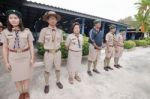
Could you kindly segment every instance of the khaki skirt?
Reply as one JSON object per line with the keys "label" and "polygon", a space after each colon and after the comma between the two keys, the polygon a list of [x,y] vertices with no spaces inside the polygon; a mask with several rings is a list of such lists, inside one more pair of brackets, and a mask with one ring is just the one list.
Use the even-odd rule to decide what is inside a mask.
{"label": "khaki skirt", "polygon": [[81,65],[82,55],[82,51],[77,52],[71,51],[69,49],[68,57],[67,66],[69,75],[74,75],[77,71],[77,73],[80,72]]}
{"label": "khaki skirt", "polygon": [[24,80],[31,79],[32,70],[33,70],[32,66],[30,65],[31,55],[30,57],[30,52],[28,51],[20,53],[10,52],[9,53],[9,57],[8,55],[9,59],[9,62],[11,66],[12,70],[11,72],[12,80],[15,81],[20,81]]}

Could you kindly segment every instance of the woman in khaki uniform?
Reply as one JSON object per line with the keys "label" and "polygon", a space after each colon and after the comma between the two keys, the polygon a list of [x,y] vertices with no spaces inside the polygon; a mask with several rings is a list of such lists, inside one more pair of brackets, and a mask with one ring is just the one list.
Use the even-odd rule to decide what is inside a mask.
{"label": "woman in khaki uniform", "polygon": [[61,30],[56,27],[57,21],[58,21],[62,18],[59,15],[52,11],[48,11],[48,13],[47,11],[43,17],[44,21],[48,22],[49,25],[41,30],[39,38],[39,41],[43,46],[45,50],[44,59],[45,68],[44,72],[45,84],[44,92],[47,93],[49,92],[49,78],[50,72],[53,67],[54,64],[55,68],[56,78],[57,82],[56,80],[56,86],[57,84],[58,88],[62,89],[63,87],[62,83],[60,81],[60,76],[61,60],[61,53],[60,49],[61,45],[60,47],[61,42],[63,42],[63,35],[62,30]]}
{"label": "woman in khaki uniform", "polygon": [[119,65],[118,61],[119,63],[119,60],[121,57],[123,53],[124,47],[125,34],[125,30],[123,29],[121,29],[120,32],[119,36],[118,34],[116,41],[117,40],[115,48],[115,52],[114,63],[115,63],[114,67],[119,68],[123,67],[120,65]]}
{"label": "woman in khaki uniform", "polygon": [[34,40],[31,32],[29,29],[25,29],[23,26],[21,13],[15,10],[8,10],[6,13],[6,14],[8,18],[7,29],[4,30],[2,34],[3,35],[2,39],[3,45],[3,52],[4,60],[6,68],[11,74],[12,79],[15,83],[17,89],[20,93],[19,99],[30,99],[29,90],[29,83],[31,79],[32,67],[34,63],[34,55],[33,40]]}
{"label": "woman in khaki uniform", "polygon": [[105,38],[106,42],[105,55],[106,55],[104,61],[104,69],[105,71],[112,70],[113,70],[113,68],[109,66],[110,61],[111,59],[114,55],[114,48],[116,41],[115,34],[116,30],[116,26],[112,24],[111,26],[110,24],[109,30],[110,28],[110,32],[107,33]]}
{"label": "woman in khaki uniform", "polygon": [[72,24],[72,29],[71,27],[72,33],[73,34],[69,34],[67,38],[66,44],[65,44],[68,50],[69,50],[68,57],[67,68],[68,66],[69,79],[68,79],[70,84],[73,84],[73,81],[74,77],[77,81],[81,82],[81,80],[78,73],[79,73],[81,65],[82,55],[82,50],[83,38],[81,34],[80,33],[80,24],[77,22],[76,22]]}

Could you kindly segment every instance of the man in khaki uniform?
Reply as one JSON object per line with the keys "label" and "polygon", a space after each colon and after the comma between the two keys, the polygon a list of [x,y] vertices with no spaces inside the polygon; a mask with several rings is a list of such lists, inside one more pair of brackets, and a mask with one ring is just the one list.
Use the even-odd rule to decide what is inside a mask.
{"label": "man in khaki uniform", "polygon": [[60,47],[61,47],[60,45],[63,40],[63,35],[62,30],[61,30],[56,27],[57,21],[58,21],[62,18],[59,15],[52,11],[49,11],[48,13],[47,11],[43,17],[44,20],[48,22],[48,27],[42,29],[40,33],[39,42],[43,44],[45,51],[44,57],[45,69],[44,75],[46,84],[45,87],[44,92],[47,93],[49,92],[49,80],[50,70],[52,69],[53,65],[55,66],[56,80],[57,78],[56,86],[57,84],[58,88],[62,89],[63,87],[62,83],[60,81],[60,75],[61,59],[61,54]]}
{"label": "man in khaki uniform", "polygon": [[115,63],[114,67],[119,68],[123,67],[121,66],[120,66],[118,62],[119,62],[119,60],[121,57],[123,53],[124,46],[125,34],[125,29],[121,29],[119,35],[117,35],[116,40],[115,52],[114,63]]}
{"label": "man in khaki uniform", "polygon": [[91,66],[93,63],[93,72],[97,73],[97,74],[101,73],[97,70],[97,63],[100,57],[102,42],[103,44],[103,34],[100,29],[101,27],[101,20],[98,19],[94,21],[94,27],[90,30],[89,37],[89,44],[90,42],[89,49],[88,64],[88,70],[87,72],[89,76],[92,76],[93,75],[91,71]]}
{"label": "man in khaki uniform", "polygon": [[110,61],[114,54],[114,48],[116,41],[115,34],[116,30],[116,26],[112,24],[113,25],[110,25],[109,29],[111,30],[107,33],[105,38],[106,42],[105,54],[106,54],[104,61],[104,70],[107,71],[109,70],[113,70],[113,68],[109,66]]}

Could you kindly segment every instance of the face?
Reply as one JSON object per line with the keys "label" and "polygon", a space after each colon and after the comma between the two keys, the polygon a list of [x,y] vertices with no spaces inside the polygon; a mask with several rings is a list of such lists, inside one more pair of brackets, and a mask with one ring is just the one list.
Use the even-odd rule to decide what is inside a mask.
{"label": "face", "polygon": [[96,25],[95,23],[95,28],[98,29],[102,28],[101,27],[101,23],[97,23]]}
{"label": "face", "polygon": [[57,22],[57,18],[53,16],[50,16],[48,20],[49,25],[52,26],[56,26]]}
{"label": "face", "polygon": [[110,30],[112,31],[110,32],[115,33],[116,32],[116,28]]}
{"label": "face", "polygon": [[122,31],[121,34],[123,36],[127,33],[124,31]]}
{"label": "face", "polygon": [[20,21],[19,17],[18,16],[14,14],[10,14],[8,18],[10,24],[14,27],[18,26]]}
{"label": "face", "polygon": [[80,26],[79,25],[75,25],[73,31],[75,34],[79,34],[80,32]]}

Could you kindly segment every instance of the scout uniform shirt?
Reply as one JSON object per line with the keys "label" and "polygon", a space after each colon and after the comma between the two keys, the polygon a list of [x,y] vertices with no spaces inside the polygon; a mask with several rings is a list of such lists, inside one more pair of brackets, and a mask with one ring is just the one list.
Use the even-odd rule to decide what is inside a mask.
{"label": "scout uniform shirt", "polygon": [[69,34],[67,38],[66,45],[67,46],[69,47],[69,50],[78,51],[82,51],[83,37],[80,33],[78,37],[76,36],[74,35],[76,34],[71,33],[73,34]]}
{"label": "scout uniform shirt", "polygon": [[60,45],[63,40],[63,35],[62,30],[56,28],[52,29],[51,27],[45,27],[47,28],[43,28],[40,33],[39,40],[39,42],[44,44],[44,49],[52,50],[55,49],[59,49],[61,46]]}
{"label": "scout uniform shirt", "polygon": [[21,49],[21,50],[25,49],[29,47],[29,42],[33,42],[34,39],[30,30],[26,28],[24,31],[13,31],[11,32],[6,29],[4,30],[2,36],[3,34],[3,40],[2,38],[3,42],[3,43],[7,43],[8,44],[8,48],[14,50],[16,50]]}
{"label": "scout uniform shirt", "polygon": [[110,57],[109,58],[113,56],[114,54],[114,47],[116,43],[116,38],[114,33],[113,35],[110,31],[108,34],[107,32],[106,38],[105,38],[107,43],[106,48],[106,52],[105,50],[106,56],[106,57]]}

